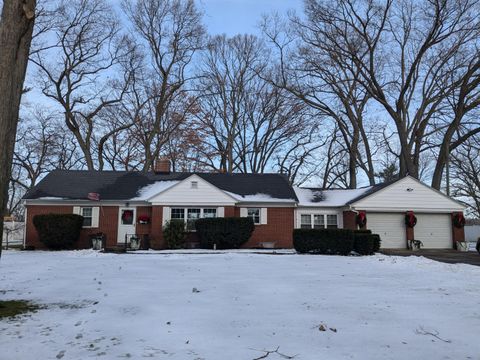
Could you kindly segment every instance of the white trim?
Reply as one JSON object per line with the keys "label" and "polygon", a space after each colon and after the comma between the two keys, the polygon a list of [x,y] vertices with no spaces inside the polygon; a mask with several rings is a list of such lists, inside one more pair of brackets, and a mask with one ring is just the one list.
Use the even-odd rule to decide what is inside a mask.
{"label": "white trim", "polygon": [[91,228],[98,228],[99,226],[99,225],[100,207],[96,206],[98,207],[92,207],[92,223]]}
{"label": "white trim", "polygon": [[23,246],[25,249],[26,243],[26,236],[28,220],[28,209],[29,208],[25,207],[24,217],[24,221],[23,232],[24,230],[23,237]]}
{"label": "white trim", "polygon": [[260,224],[262,225],[266,225],[268,221],[268,212],[267,208],[263,207],[264,208],[260,208]]}
{"label": "white trim", "polygon": [[226,217],[225,216],[225,207],[217,207],[217,217],[222,218]]}
{"label": "white trim", "polygon": [[162,218],[162,227],[165,226],[166,222],[170,220],[171,214],[171,208],[167,206],[165,206],[163,207]]}
{"label": "white trim", "polygon": [[243,207],[241,207],[240,210],[240,217],[248,217],[248,212],[247,208]]}

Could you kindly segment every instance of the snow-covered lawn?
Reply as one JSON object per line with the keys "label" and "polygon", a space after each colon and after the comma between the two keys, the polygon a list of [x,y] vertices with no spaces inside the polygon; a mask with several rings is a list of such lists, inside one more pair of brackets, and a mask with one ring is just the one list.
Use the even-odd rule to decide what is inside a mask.
{"label": "snow-covered lawn", "polygon": [[[24,252],[6,251],[0,263],[0,299],[28,299],[46,307],[30,316],[0,321],[0,356],[1,360],[20,359],[51,359],[126,358],[139,359],[146,357],[165,359],[254,359],[266,354],[263,350],[275,350],[298,359],[480,359],[480,267],[444,264],[417,257],[402,258],[381,256],[357,257],[282,255],[266,255],[242,253],[202,254],[131,254],[123,255],[101,254],[90,251],[64,252]],[[286,359],[273,352],[267,359]]]}

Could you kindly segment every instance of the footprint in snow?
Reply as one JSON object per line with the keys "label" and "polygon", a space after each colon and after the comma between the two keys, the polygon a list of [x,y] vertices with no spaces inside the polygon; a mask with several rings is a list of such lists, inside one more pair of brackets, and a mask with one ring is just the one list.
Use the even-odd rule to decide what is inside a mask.
{"label": "footprint in snow", "polygon": [[63,350],[59,352],[56,356],[57,359],[62,359],[64,356],[66,351],[64,350]]}

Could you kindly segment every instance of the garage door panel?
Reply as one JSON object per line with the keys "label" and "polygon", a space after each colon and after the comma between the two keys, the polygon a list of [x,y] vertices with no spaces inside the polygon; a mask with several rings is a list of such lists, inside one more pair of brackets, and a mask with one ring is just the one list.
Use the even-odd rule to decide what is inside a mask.
{"label": "garage door panel", "polygon": [[367,213],[367,228],[371,230],[374,233],[380,235],[381,239],[381,248],[406,248],[406,233],[403,213]]}
{"label": "garage door panel", "polygon": [[451,218],[449,214],[416,214],[417,219],[417,223],[414,230],[415,239],[422,241],[424,248],[435,249],[435,248],[442,249],[453,248],[452,237]]}

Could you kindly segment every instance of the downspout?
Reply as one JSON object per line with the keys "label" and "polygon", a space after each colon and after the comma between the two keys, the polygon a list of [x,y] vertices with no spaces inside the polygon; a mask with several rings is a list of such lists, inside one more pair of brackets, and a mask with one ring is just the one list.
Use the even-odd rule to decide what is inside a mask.
{"label": "downspout", "polygon": [[28,213],[27,214],[28,209],[26,205],[26,201],[24,199],[23,205],[25,208],[24,217],[23,234],[23,249],[25,249],[26,243],[26,229],[27,225]]}

